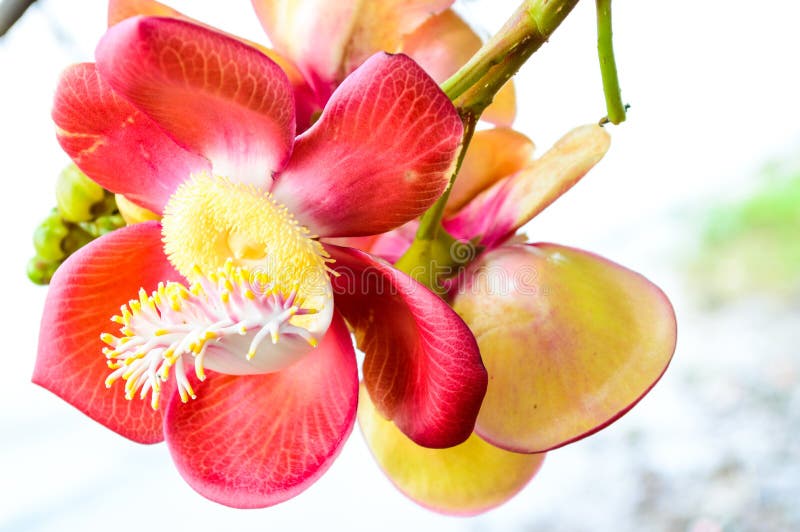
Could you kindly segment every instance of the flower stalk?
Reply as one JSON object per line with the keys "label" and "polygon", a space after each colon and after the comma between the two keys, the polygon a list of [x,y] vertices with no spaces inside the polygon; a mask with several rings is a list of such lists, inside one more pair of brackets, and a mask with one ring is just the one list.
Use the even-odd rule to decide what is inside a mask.
{"label": "flower stalk", "polygon": [[538,49],[544,44],[576,5],[579,0],[526,0],[516,10],[496,35],[490,38],[470,60],[452,76],[441,84],[442,89],[455,105],[464,125],[464,133],[460,155],[450,181],[450,186],[431,208],[421,217],[419,227],[412,245],[396,264],[397,268],[405,272],[435,291],[438,286],[438,271],[451,271],[454,259],[446,252],[456,240],[441,227],[441,222],[452,185],[455,180],[479,118],[497,93],[530,57]]}
{"label": "flower stalk", "polygon": [[604,123],[609,122],[616,125],[626,120],[626,109],[622,101],[613,46],[612,27],[611,0],[596,0],[598,40],[597,44],[603,87],[607,110],[607,117],[600,122]]}

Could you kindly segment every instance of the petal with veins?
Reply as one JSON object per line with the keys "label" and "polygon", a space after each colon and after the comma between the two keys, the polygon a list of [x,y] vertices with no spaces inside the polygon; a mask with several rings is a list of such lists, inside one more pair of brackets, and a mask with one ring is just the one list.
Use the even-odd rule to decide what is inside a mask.
{"label": "petal with veins", "polygon": [[215,174],[258,186],[269,186],[272,174],[284,166],[290,153],[295,131],[294,103],[290,83],[280,67],[259,51],[239,41],[198,25],[174,18],[134,17],[123,21],[108,30],[96,50],[97,68],[104,80],[152,119],[183,147],[210,159]]}
{"label": "petal with veins", "polygon": [[312,353],[283,371],[266,375],[236,376],[209,374],[197,399],[183,405],[175,396],[167,409],[165,424],[167,444],[180,473],[193,488],[208,499],[237,508],[256,508],[270,506],[291,498],[305,489],[324,473],[339,453],[353,427],[357,406],[358,379],[355,355],[349,331],[340,317],[336,316],[322,342]]}
{"label": "petal with veins", "polygon": [[298,138],[290,163],[272,188],[276,200],[288,207],[316,235],[333,237],[366,235],[388,231],[422,214],[447,187],[461,140],[463,127],[454,107],[433,81],[408,56],[377,54],[344,81],[332,97],[318,122]]}

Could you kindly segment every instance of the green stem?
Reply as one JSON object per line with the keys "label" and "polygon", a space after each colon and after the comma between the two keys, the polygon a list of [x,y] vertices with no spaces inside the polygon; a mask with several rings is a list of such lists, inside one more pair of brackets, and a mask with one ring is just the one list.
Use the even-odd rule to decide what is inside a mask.
{"label": "green stem", "polygon": [[441,228],[441,222],[449,195],[480,116],[499,90],[519,69],[532,54],[542,46],[576,5],[579,0],[525,0],[504,25],[463,67],[441,85],[442,89],[456,106],[464,124],[464,133],[461,151],[447,190],[422,217],[413,244],[396,264],[398,268],[410,274],[431,288],[435,288],[439,279],[431,273],[451,264],[453,259],[445,253],[455,240]]}
{"label": "green stem", "polygon": [[597,44],[603,87],[607,110],[607,118],[602,121],[618,124],[626,120],[626,109],[622,102],[613,45],[612,19],[611,8],[611,0],[596,0],[597,16],[598,44]]}

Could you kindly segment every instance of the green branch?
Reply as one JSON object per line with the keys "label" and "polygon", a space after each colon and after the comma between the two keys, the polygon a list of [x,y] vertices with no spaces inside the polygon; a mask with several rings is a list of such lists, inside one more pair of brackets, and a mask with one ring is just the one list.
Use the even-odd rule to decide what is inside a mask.
{"label": "green branch", "polygon": [[464,124],[464,134],[461,151],[447,190],[422,217],[415,239],[408,251],[398,261],[396,266],[407,273],[416,272],[415,277],[433,289],[438,280],[430,273],[449,259],[441,251],[449,248],[454,239],[441,228],[441,222],[450,191],[480,116],[506,82],[514,75],[530,56],[544,44],[576,5],[579,0],[525,0],[498,32],[460,69],[440,86],[456,107]]}
{"label": "green branch", "polygon": [[626,108],[622,102],[615,58],[613,48],[612,27],[611,0],[596,0],[598,40],[597,46],[604,92],[607,110],[607,117],[601,122],[610,122],[614,124],[618,124],[626,120]]}

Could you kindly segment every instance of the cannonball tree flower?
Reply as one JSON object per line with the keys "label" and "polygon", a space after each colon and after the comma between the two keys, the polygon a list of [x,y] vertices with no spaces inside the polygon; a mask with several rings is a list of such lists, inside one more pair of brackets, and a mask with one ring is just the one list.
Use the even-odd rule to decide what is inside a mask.
{"label": "cannonball tree flower", "polygon": [[[444,226],[454,237],[475,243],[480,254],[451,283],[447,299],[476,335],[490,381],[472,436],[463,444],[447,449],[424,449],[409,439],[390,421],[378,413],[368,393],[361,392],[358,415],[360,426],[378,463],[399,489],[418,503],[443,513],[476,514],[498,505],[515,495],[538,471],[546,452],[593,434],[625,414],[654,386],[669,365],[676,344],[676,322],[671,303],[660,289],[639,274],[587,251],[549,243],[525,243],[518,230],[578,181],[602,158],[609,146],[609,136],[601,127],[593,125],[575,128],[539,159],[529,160],[534,145],[524,136],[506,128],[475,133],[447,206]],[[372,252],[394,261],[411,245],[416,224],[412,223],[369,242]]]}
{"label": "cannonball tree flower", "polygon": [[323,247],[319,237],[361,235],[386,231],[421,214],[446,188],[463,131],[454,107],[434,83],[410,58],[377,53],[340,84],[315,125],[296,138],[292,87],[283,70],[260,51],[211,29],[173,18],[134,17],[112,27],[97,46],[95,63],[68,67],[59,82],[53,112],[60,143],[77,165],[97,183],[164,217],[114,231],[89,244],[67,260],[53,278],[45,306],[33,380],[109,428],[137,442],[154,443],[165,439],[178,469],[191,486],[210,499],[235,507],[264,507],[296,495],[322,474],[341,448],[355,420],[358,378],[350,332],[334,305],[329,270],[379,268],[384,281],[380,286],[360,282],[335,294],[336,302],[354,300],[369,308],[373,321],[403,323],[402,336],[367,334],[369,341],[386,343],[377,361],[368,353],[365,365],[384,365],[394,371],[371,372],[376,387],[387,392],[387,413],[415,442],[431,447],[453,446],[469,437],[487,384],[475,340],[462,320],[438,297],[403,274],[361,252],[338,246]]}
{"label": "cannonball tree flower", "polygon": [[[443,82],[468,60],[481,46],[481,38],[450,7],[454,0],[383,0],[379,2],[365,2],[354,0],[251,0],[254,10],[272,44],[272,48],[243,40],[267,54],[283,68],[290,80],[295,95],[297,131],[303,131],[313,122],[334,91],[348,75],[376,52],[404,53],[413,59],[438,83]],[[177,10],[154,0],[109,0],[108,21],[110,26],[135,15],[168,16],[198,23]],[[516,109],[513,83],[509,81],[482,115],[483,120],[499,125],[508,126],[514,121]]]}

